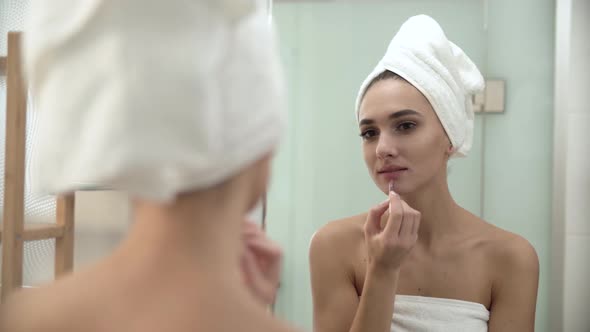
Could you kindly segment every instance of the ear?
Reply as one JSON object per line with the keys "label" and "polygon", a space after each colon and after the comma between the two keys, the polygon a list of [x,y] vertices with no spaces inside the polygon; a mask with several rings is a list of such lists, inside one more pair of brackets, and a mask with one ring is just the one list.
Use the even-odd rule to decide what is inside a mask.
{"label": "ear", "polygon": [[449,145],[445,152],[446,152],[448,158],[450,158],[454,151],[454,149],[451,143],[449,143]]}

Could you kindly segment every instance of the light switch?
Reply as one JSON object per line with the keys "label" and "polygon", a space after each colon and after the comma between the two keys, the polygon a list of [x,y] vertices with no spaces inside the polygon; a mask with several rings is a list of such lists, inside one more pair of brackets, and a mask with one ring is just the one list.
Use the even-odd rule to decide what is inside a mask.
{"label": "light switch", "polygon": [[485,97],[485,101],[484,106],[485,112],[499,113],[504,112],[505,104],[505,81],[501,80],[486,80]]}
{"label": "light switch", "polygon": [[505,81],[501,80],[486,80],[485,85],[485,90],[472,96],[472,103],[473,111],[477,113],[480,112],[496,113],[500,113],[504,112],[505,104]]}
{"label": "light switch", "polygon": [[485,96],[483,92],[482,92],[474,95],[472,101],[473,111],[476,112],[482,112],[484,108],[485,98]]}

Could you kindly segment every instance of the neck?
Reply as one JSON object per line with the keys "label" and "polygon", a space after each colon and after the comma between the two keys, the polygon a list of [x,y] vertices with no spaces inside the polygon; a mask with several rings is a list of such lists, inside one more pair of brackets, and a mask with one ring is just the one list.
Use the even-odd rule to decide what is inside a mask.
{"label": "neck", "polygon": [[212,285],[224,284],[225,287],[241,284],[239,264],[241,245],[241,232],[246,206],[237,199],[208,193],[195,193],[183,197],[169,205],[141,202],[134,202],[133,224],[129,235],[120,248],[118,257],[123,257],[120,261],[133,266],[125,266],[130,271],[142,271],[154,275],[154,282],[182,287],[188,285],[202,294],[204,288],[213,289]]}
{"label": "neck", "polygon": [[414,209],[421,213],[421,217],[418,242],[428,247],[432,246],[433,241],[457,231],[459,217],[462,210],[453,199],[449,191],[446,174],[444,174],[436,181],[431,182],[428,186],[416,191],[402,196],[403,200]]}
{"label": "neck", "polygon": [[214,194],[190,194],[169,205],[141,202],[134,202],[133,224],[125,241],[106,263],[106,268],[117,273],[109,273],[116,281],[128,298],[139,299],[148,303],[158,298],[157,311],[152,315],[161,315],[177,326],[190,326],[200,331],[231,331],[241,328],[254,331],[265,330],[259,326],[267,323],[267,314],[244,285],[239,262],[242,246],[242,225],[248,205],[240,188],[234,188],[223,195]]}

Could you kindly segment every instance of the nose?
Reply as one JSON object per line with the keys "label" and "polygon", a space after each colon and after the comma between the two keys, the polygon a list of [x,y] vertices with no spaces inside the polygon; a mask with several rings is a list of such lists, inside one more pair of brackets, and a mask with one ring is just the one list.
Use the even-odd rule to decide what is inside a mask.
{"label": "nose", "polygon": [[384,159],[393,158],[397,157],[399,153],[395,140],[389,135],[380,135],[377,143],[376,150],[376,154],[379,159]]}

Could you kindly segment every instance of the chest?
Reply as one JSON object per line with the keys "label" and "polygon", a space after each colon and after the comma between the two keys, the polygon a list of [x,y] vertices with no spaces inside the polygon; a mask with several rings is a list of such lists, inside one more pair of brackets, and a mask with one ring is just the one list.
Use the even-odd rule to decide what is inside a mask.
{"label": "chest", "polygon": [[[436,254],[429,253],[419,248],[414,248],[406,258],[401,267],[398,281],[397,294],[456,299],[480,303],[489,308],[491,303],[492,275],[489,262],[484,252],[475,248],[468,248],[471,250],[464,250],[452,249],[442,250]],[[362,294],[366,271],[366,258],[361,254],[359,259],[355,266],[355,285],[358,295]]]}

